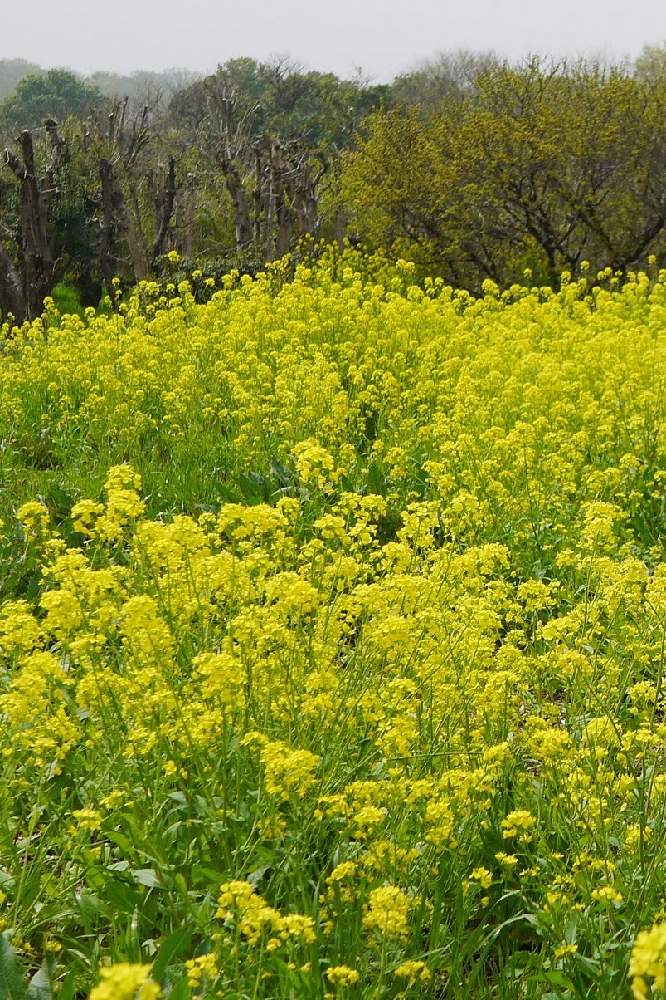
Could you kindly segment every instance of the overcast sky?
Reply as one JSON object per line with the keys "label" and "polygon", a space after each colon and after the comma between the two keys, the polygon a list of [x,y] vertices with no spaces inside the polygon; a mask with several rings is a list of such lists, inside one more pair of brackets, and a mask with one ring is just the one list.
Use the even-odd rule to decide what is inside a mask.
{"label": "overcast sky", "polygon": [[349,74],[358,66],[375,80],[384,80],[437,52],[459,48],[490,49],[514,57],[533,52],[558,55],[587,53],[618,57],[637,54],[645,43],[660,44],[666,40],[666,0],[102,0],[0,0],[0,57],[23,57],[46,66],[66,65],[83,72],[104,68],[124,72],[139,68],[158,69],[175,66],[207,71],[232,56],[249,55],[259,58],[287,54],[307,67]]}

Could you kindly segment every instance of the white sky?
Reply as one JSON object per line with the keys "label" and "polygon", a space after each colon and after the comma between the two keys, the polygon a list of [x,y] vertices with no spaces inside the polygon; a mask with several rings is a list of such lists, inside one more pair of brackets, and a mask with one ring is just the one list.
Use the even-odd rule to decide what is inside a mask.
{"label": "white sky", "polygon": [[22,0],[0,0],[0,57],[20,57],[48,66],[69,66],[84,73],[103,68],[123,72],[135,69],[160,69],[177,66],[206,71],[233,56],[248,55],[260,58],[285,54],[308,67],[350,75],[359,65],[373,80],[384,80],[437,52],[460,48],[489,49],[513,57],[537,52],[544,55],[593,54],[608,57],[635,56],[645,43],[660,44],[666,41],[666,0]]}

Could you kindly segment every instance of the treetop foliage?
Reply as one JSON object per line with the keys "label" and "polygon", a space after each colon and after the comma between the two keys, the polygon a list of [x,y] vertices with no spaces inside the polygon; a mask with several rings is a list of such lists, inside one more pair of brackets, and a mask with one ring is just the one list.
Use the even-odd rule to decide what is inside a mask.
{"label": "treetop foliage", "polygon": [[51,69],[43,73],[29,73],[19,81],[13,93],[0,104],[0,121],[7,126],[19,129],[32,129],[40,126],[46,117],[61,120],[70,115],[84,115],[102,102],[103,98],[100,91],[67,69]]}
{"label": "treetop foliage", "polygon": [[386,85],[369,86],[360,80],[342,80],[332,73],[305,71],[286,60],[264,63],[248,58],[237,58],[217,67],[216,72],[175,94],[171,101],[169,110],[178,122],[197,128],[205,125],[209,118],[211,102],[215,95],[234,99],[239,115],[252,116],[252,132],[257,136],[264,134],[279,135],[283,141],[298,140],[309,145],[338,149],[348,144],[350,133],[367,113],[390,101],[390,87]]}
{"label": "treetop foliage", "polygon": [[385,84],[306,69],[283,57],[266,63],[249,57],[230,59],[206,77],[179,70],[123,76],[101,72],[84,79],[64,69],[30,72],[30,63],[0,62],[0,81],[26,73],[0,105],[0,131],[7,149],[0,175],[0,313],[35,315],[49,289],[62,280],[76,286],[84,304],[98,305],[103,289],[113,299],[115,277],[125,286],[165,273],[164,254],[176,252],[186,270],[219,275],[232,266],[254,273],[264,264],[298,248],[305,236],[316,243],[350,240],[414,262],[426,272],[478,294],[487,279],[504,287],[529,275],[553,286],[562,270],[579,271],[584,265],[621,272],[666,252],[666,47],[650,46],[633,64],[609,65],[591,59],[557,63],[532,58],[515,65],[491,52],[446,52]]}
{"label": "treetop foliage", "polygon": [[490,63],[476,79],[474,88],[443,98],[435,108],[398,108],[369,117],[357,150],[346,160],[342,195],[362,236],[375,244],[409,246],[413,255],[430,268],[467,287],[479,287],[484,278],[510,284],[526,267],[535,267],[547,282],[553,282],[562,269],[578,269],[583,261],[622,270],[661,248],[666,217],[666,77],[649,80],[618,70],[580,64],[548,65],[536,59],[521,67]]}
{"label": "treetop foliage", "polygon": [[26,76],[31,75],[37,75],[44,72],[39,65],[24,59],[17,58],[15,59],[4,59],[0,60],[0,102],[9,96],[15,91],[17,84]]}

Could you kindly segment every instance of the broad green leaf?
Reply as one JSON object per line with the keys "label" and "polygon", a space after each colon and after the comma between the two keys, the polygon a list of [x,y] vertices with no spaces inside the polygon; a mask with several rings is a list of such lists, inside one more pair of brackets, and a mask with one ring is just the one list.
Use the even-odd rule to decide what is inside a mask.
{"label": "broad green leaf", "polygon": [[39,969],[31,979],[27,990],[27,994],[30,1000],[52,1000],[53,992],[47,963],[45,960]]}
{"label": "broad green leaf", "polygon": [[0,999],[5,1000],[25,1000],[27,993],[27,989],[24,970],[18,956],[6,937],[0,935]]}
{"label": "broad green leaf", "polygon": [[162,880],[157,872],[151,868],[145,869],[132,869],[132,874],[138,883],[151,888],[162,888],[163,884]]}
{"label": "broad green leaf", "polygon": [[152,972],[152,976],[157,982],[161,982],[168,967],[188,946],[192,937],[193,929],[188,926],[183,926],[174,932],[163,942],[153,963]]}

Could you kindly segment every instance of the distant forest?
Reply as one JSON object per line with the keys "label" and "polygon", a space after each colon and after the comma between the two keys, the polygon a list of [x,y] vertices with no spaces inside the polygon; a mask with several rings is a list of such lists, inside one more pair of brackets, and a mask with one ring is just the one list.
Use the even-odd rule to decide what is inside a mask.
{"label": "distant forest", "polygon": [[207,77],[179,69],[121,75],[99,71],[85,78],[65,69],[46,69],[21,59],[0,60],[0,313],[17,322],[40,315],[45,297],[66,292],[73,307],[120,307],[124,289],[144,280],[176,283],[187,276],[201,299],[230,268],[252,274],[290,253],[293,262],[316,254],[319,246],[350,241],[415,261],[419,270],[477,294],[488,280],[504,288],[515,282],[556,283],[562,271],[592,270],[612,284],[629,269],[659,263],[666,250],[666,47],[647,47],[634,63],[605,65],[590,61],[554,62],[533,57],[514,65],[492,53],[446,52],[385,84],[304,69],[285,59],[263,62],[248,58],[230,59]]}

